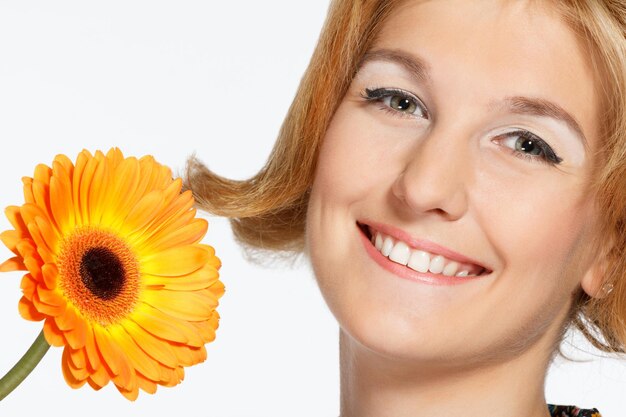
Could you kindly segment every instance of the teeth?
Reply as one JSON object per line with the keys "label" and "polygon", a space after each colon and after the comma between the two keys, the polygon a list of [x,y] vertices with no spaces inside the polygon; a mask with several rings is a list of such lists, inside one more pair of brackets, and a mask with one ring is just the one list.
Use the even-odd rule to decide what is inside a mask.
{"label": "teeth", "polygon": [[455,276],[459,277],[476,276],[477,273],[470,274],[469,271],[475,269],[475,266],[451,261],[440,255],[433,255],[425,251],[412,249],[405,243],[401,241],[395,241],[390,236],[386,236],[378,232],[374,232],[372,239],[375,248],[392,261],[399,264],[404,265],[416,271],[423,273],[429,272],[435,274],[442,274],[445,276]]}
{"label": "teeth", "polygon": [[393,242],[392,238],[388,237],[387,236],[384,240],[381,250],[381,252],[384,256],[388,256],[390,253],[394,245]]}
{"label": "teeth", "polygon": [[444,268],[442,273],[446,276],[454,276],[456,272],[458,267],[458,263],[456,262],[449,262]]}
{"label": "teeth", "polygon": [[444,268],[445,259],[442,256],[438,255],[432,259],[430,263],[429,270],[432,273],[438,274],[442,272]]}
{"label": "teeth", "polygon": [[429,268],[430,262],[430,257],[428,253],[420,250],[416,250],[412,252],[412,253],[409,259],[407,266],[412,269],[423,273],[427,272]]}
{"label": "teeth", "polygon": [[389,254],[389,259],[399,264],[406,265],[409,259],[410,255],[410,250],[408,246],[403,242],[397,242]]}
{"label": "teeth", "polygon": [[382,249],[383,243],[383,239],[380,233],[376,233],[375,241],[375,245],[376,249],[380,251]]}

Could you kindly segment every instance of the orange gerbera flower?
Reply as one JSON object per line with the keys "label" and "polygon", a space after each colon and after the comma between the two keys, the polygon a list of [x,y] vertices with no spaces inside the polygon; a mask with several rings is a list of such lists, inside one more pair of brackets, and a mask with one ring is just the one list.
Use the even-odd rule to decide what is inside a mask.
{"label": "orange gerbera flower", "polygon": [[93,156],[87,151],[81,152],[74,165],[65,155],[57,155],[51,167],[38,165],[33,178],[23,178],[25,205],[7,207],[6,213],[14,229],[1,233],[0,239],[17,255],[0,265],[0,271],[25,270],[21,285],[24,294],[19,303],[19,312],[26,319],[36,321],[45,320],[43,330],[47,342],[54,346],[63,346],[62,367],[64,378],[71,387],[76,388],[86,383],[98,390],[111,380],[123,395],[132,400],[136,399],[139,389],[154,394],[157,385],[172,386],[184,379],[184,367],[204,361],[206,356],[205,344],[214,339],[220,316],[215,309],[225,290],[218,273],[221,264],[212,247],[199,243],[207,231],[207,221],[196,217],[191,191],[181,192],[181,179],[172,180],[171,170],[147,156],[140,159],[124,157],[119,149],[113,148],[105,155],[99,151]]}

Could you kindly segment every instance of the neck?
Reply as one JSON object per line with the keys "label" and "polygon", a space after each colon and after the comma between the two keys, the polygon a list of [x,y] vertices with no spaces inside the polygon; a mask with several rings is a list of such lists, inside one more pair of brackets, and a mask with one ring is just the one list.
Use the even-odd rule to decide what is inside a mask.
{"label": "neck", "polygon": [[512,359],[492,362],[463,369],[440,369],[412,366],[380,355],[357,342],[340,330],[341,417],[420,417],[488,416],[509,417],[549,417],[544,394],[545,374],[550,357],[537,361],[538,352],[531,349]]}

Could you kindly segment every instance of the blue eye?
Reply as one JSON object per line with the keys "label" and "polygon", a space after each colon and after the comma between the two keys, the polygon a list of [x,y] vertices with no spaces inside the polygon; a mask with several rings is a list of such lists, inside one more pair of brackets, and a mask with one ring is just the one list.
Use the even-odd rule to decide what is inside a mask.
{"label": "blue eye", "polygon": [[416,96],[409,92],[401,89],[389,88],[382,88],[372,89],[366,88],[361,95],[365,100],[379,102],[386,106],[383,108],[398,115],[407,116],[415,116],[426,119],[430,118],[424,105]]}
{"label": "blue eye", "polygon": [[537,161],[553,165],[561,164],[562,160],[544,140],[530,132],[525,130],[518,130],[499,136],[503,139],[497,141],[509,148],[514,155],[530,161]]}

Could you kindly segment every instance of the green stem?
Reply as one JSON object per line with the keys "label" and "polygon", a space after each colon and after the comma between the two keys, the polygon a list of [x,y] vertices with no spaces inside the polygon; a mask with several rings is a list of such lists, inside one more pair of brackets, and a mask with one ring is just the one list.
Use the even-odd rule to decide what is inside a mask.
{"label": "green stem", "polygon": [[42,330],[31,346],[23,356],[4,377],[0,380],[0,401],[13,391],[30,373],[37,365],[46,353],[50,346],[46,341]]}

